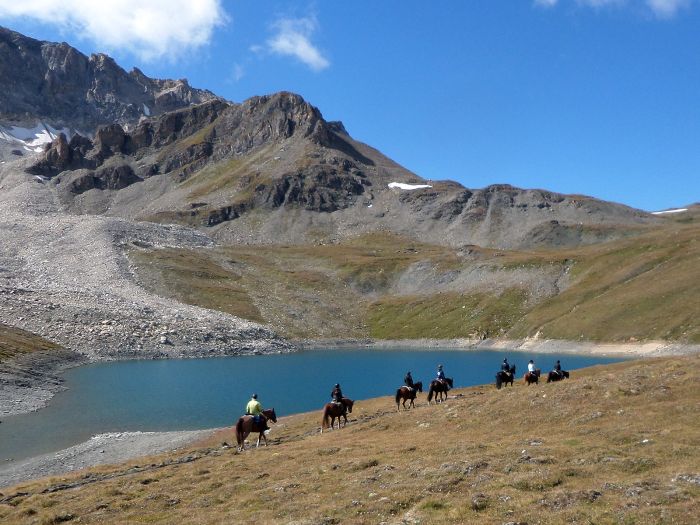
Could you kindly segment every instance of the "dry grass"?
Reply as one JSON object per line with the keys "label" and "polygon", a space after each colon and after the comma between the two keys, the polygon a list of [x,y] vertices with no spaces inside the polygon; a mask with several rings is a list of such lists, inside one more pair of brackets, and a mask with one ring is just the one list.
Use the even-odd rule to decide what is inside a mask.
{"label": "dry grass", "polygon": [[664,339],[698,343],[700,339],[700,248],[700,229],[697,225],[671,222],[669,226],[624,241],[583,248],[573,253],[565,253],[573,262],[573,284],[569,289],[534,308],[515,324],[509,335],[514,336],[532,335],[539,330],[544,337],[567,339],[583,339],[617,341],[633,339]]}
{"label": "dry grass", "polygon": [[22,354],[44,350],[54,350],[59,348],[59,346],[36,335],[20,329],[0,324],[0,362],[12,357]]}
{"label": "dry grass", "polygon": [[[385,233],[365,235],[339,244],[237,247],[182,253],[172,250],[136,252],[145,283],[159,293],[202,306],[219,309],[268,324],[287,337],[367,337],[384,338],[411,337],[450,338],[472,336],[501,336],[517,338],[539,334],[543,337],[576,340],[615,341],[662,339],[693,343],[700,343],[700,227],[697,221],[669,220],[662,226],[629,239],[575,249],[520,252],[473,248],[470,257],[462,258],[456,250]],[[526,287],[503,290],[478,289],[460,290],[440,294],[429,288],[410,296],[397,295],[391,286],[416,262],[437,273],[480,267],[503,273],[505,280],[511,271],[549,272],[568,269],[567,287],[553,297],[530,297]],[[210,283],[199,269],[216,266]],[[229,289],[236,300],[227,300]]]}
{"label": "dry grass", "polygon": [[[521,384],[498,391],[490,385],[455,391],[445,404],[427,407],[423,393],[415,410],[397,413],[391,397],[358,402],[346,429],[318,434],[319,413],[282,417],[272,432],[273,446],[240,454],[218,447],[221,440],[233,440],[228,430],[189,451],[27,484],[2,491],[0,517],[3,523],[54,523],[69,516],[81,523],[361,523],[633,523],[637,524],[696,523],[700,505],[700,388],[700,356],[630,362],[576,372],[570,380],[555,384],[526,387]],[[183,464],[165,464],[184,457],[191,461]],[[82,486],[64,489],[74,482]]]}

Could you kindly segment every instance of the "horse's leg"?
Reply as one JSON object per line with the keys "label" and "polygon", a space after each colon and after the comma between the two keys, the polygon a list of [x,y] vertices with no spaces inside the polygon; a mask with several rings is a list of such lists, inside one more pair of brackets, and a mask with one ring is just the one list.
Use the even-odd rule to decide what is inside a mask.
{"label": "horse's leg", "polygon": [[240,445],[238,450],[239,452],[243,452],[245,448],[245,440],[248,434],[243,430],[240,435]]}
{"label": "horse's leg", "polygon": [[264,442],[264,446],[268,446],[266,437],[264,432],[265,431],[261,432],[259,437],[258,440],[260,439],[260,436],[262,436]]}

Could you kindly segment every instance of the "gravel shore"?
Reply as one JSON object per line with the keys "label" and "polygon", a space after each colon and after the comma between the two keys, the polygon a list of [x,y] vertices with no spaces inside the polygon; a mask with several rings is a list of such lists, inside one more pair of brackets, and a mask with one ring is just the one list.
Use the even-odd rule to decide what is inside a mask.
{"label": "gravel shore", "polygon": [[152,455],[177,449],[209,436],[216,429],[206,430],[166,432],[123,432],[99,434],[84,442],[61,451],[46,454],[0,466],[0,487],[9,486],[40,477],[59,475],[93,466],[118,463],[139,457]]}

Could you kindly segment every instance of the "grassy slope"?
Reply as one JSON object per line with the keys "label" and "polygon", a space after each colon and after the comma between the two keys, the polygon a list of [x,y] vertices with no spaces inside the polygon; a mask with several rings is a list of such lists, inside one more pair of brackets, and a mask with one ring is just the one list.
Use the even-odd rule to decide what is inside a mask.
{"label": "grassy slope", "polygon": [[[391,397],[357,402],[347,429],[319,435],[319,413],[283,417],[273,429],[270,447],[238,454],[217,446],[223,440],[232,441],[231,430],[224,431],[192,450],[95,470],[89,475],[79,473],[3,490],[6,498],[0,497],[0,521],[4,523],[56,523],[70,515],[84,523],[380,523],[627,523],[631,524],[696,523],[700,505],[700,410],[700,389],[691,387],[700,381],[700,356],[621,363],[577,372],[566,382],[527,387],[521,384],[498,391],[489,385],[451,392],[457,396],[438,406],[428,406],[422,393],[414,411],[397,413]],[[179,466],[165,463],[189,456],[197,459]],[[60,490],[60,483],[86,483],[81,488]],[[146,471],[129,470],[135,463]]]}
{"label": "grassy slope", "polygon": [[564,339],[622,340],[631,339],[661,339],[700,342],[700,326],[698,314],[700,310],[700,229],[697,225],[672,221],[667,227],[621,242],[583,248],[569,255],[577,261],[573,271],[574,285],[559,295],[539,305],[523,317],[508,333],[512,336],[532,335],[540,329],[543,336]]}
{"label": "grassy slope", "polygon": [[12,357],[23,354],[41,350],[51,350],[58,349],[59,346],[31,333],[12,327],[6,325],[0,324],[0,362]]}
{"label": "grassy slope", "polygon": [[[138,263],[143,281],[157,292],[189,303],[218,309],[268,324],[287,337],[367,337],[384,338],[427,337],[448,338],[482,336],[526,337],[540,332],[542,337],[607,341],[662,339],[700,343],[700,214],[673,219],[634,238],[576,249],[515,252],[476,249],[476,257],[461,258],[454,249],[417,242],[387,234],[371,234],[340,245],[231,247],[194,252],[133,250],[132,256]],[[392,295],[391,286],[413,263],[424,262],[439,272],[484,266],[505,273],[520,269],[571,268],[568,288],[554,297],[534,299],[521,287],[496,292],[486,289],[467,292],[458,288],[447,293],[435,293],[429,289],[412,297]]]}

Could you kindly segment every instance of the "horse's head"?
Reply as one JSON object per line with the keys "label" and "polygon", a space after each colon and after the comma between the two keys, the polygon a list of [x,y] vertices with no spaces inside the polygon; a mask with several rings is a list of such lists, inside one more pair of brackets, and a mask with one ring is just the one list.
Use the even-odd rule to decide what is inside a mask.
{"label": "horse's head", "polygon": [[514,375],[516,371],[516,367],[514,364],[510,366],[510,373]]}
{"label": "horse's head", "polygon": [[352,413],[352,409],[353,407],[354,401],[348,398],[343,398],[343,404],[347,407],[348,413]]}
{"label": "horse's head", "polygon": [[419,392],[423,392],[422,387],[422,382],[418,381],[420,382],[415,382],[414,385],[415,389]]}
{"label": "horse's head", "polygon": [[453,386],[453,379],[451,378],[446,378],[445,380],[451,389]]}
{"label": "horse's head", "polygon": [[270,408],[272,409],[267,409],[263,411],[263,415],[268,419],[275,423],[277,422],[276,414],[274,408]]}

